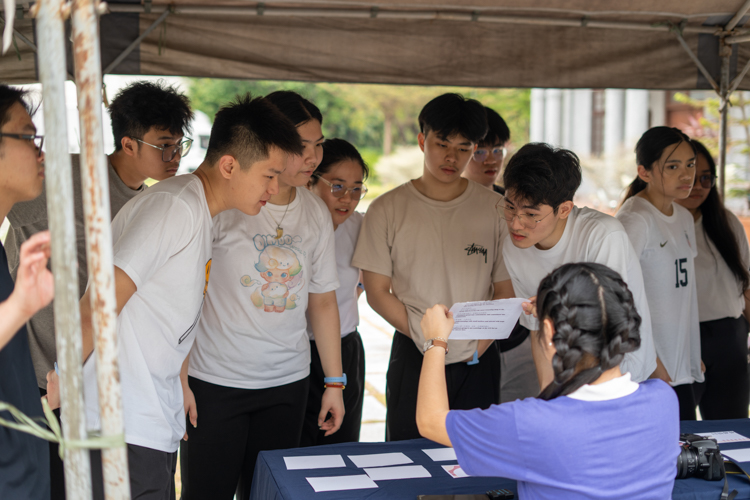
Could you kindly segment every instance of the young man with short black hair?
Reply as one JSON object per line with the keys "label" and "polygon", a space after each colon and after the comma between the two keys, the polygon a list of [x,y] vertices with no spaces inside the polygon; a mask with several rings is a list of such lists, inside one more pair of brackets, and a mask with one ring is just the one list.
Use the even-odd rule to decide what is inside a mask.
{"label": "young man with short black hair", "polygon": [[503,195],[505,189],[495,184],[501,172],[507,152],[506,147],[510,139],[510,131],[506,123],[500,115],[489,107],[484,107],[487,114],[488,131],[484,138],[479,142],[477,148],[463,173],[462,177],[472,180]]}
{"label": "young man with short black hair", "polygon": [[[450,305],[459,302],[511,297],[513,293],[508,273],[502,259],[501,243],[507,233],[505,225],[494,207],[501,201],[500,195],[460,176],[478,145],[487,133],[486,112],[481,104],[456,94],[444,94],[430,101],[419,115],[419,145],[424,153],[423,175],[375,199],[365,216],[352,263],[363,270],[368,303],[396,329],[387,377],[387,396],[386,439],[390,441],[420,437],[416,424],[416,401],[423,349],[427,349],[419,322],[427,309],[437,303]],[[497,401],[499,360],[494,341],[449,340],[446,370],[451,408],[464,409],[479,407],[486,408]]]}
{"label": "young man with short black hair", "polygon": [[[517,297],[534,297],[540,282],[546,275],[563,264],[575,262],[593,262],[606,265],[620,274],[632,292],[636,308],[641,316],[641,347],[636,351],[626,355],[621,368],[623,373],[630,372],[633,380],[639,382],[647,379],[656,368],[656,357],[653,343],[648,305],[644,289],[641,267],[625,230],[617,219],[589,208],[579,208],[574,205],[573,198],[582,178],[579,160],[573,152],[540,143],[532,143],[524,146],[512,157],[504,171],[505,198],[499,208],[506,220],[509,233],[503,247],[503,254]],[[522,344],[504,355],[524,358],[529,364],[540,355],[532,335]],[[520,323],[529,330],[538,330],[537,318],[522,314]],[[537,363],[538,380],[544,379],[540,371]],[[529,397],[537,394],[525,394],[519,397]],[[538,394],[538,381],[534,380],[536,389]]]}
{"label": "young man with short black hair", "polygon": [[[5,250],[0,243],[0,401],[11,404],[31,418],[43,418],[29,346],[26,323],[35,312],[50,302],[54,292],[52,276],[45,266],[49,255],[49,232],[43,232],[29,239],[20,250],[20,264],[15,285],[9,273]],[[35,198],[42,192],[44,181],[44,156],[41,150],[41,136],[36,136],[36,128],[29,114],[23,91],[0,84],[0,220],[4,219],[14,204]],[[0,425],[0,499],[27,499],[50,498],[50,484],[48,446],[46,442],[34,436]],[[0,417],[14,421],[8,412],[1,412]]]}

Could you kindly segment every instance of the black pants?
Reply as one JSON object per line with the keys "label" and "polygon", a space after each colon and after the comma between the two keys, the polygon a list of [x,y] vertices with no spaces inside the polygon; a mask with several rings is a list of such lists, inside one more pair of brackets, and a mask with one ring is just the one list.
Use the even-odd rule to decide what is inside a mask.
{"label": "black pants", "polygon": [[321,405],[321,400],[324,390],[324,374],[320,358],[315,341],[311,341],[311,352],[310,381],[305,419],[301,442],[301,446],[312,446],[359,441],[364,394],[365,368],[365,356],[363,344],[359,333],[355,330],[341,339],[341,352],[343,372],[347,374],[347,383],[343,393],[345,410],[345,416],[341,427],[337,432],[327,437],[324,436],[325,432],[320,430],[317,423]]}
{"label": "black pants", "polygon": [[[175,500],[175,483],[174,478],[177,460],[177,452],[170,453],[139,446],[128,444],[127,449],[131,494],[132,500]],[[104,489],[101,450],[92,450],[90,454],[92,475],[92,487],[94,500],[104,500]]]}
{"label": "black pants", "polygon": [[187,419],[188,441],[181,441],[180,458],[183,500],[232,500],[236,492],[237,500],[245,500],[249,498],[257,456],[260,451],[299,447],[309,382],[309,378],[281,386],[256,390],[225,387],[188,377],[189,385],[195,396],[198,415],[198,425],[194,428]]}
{"label": "black pants", "polygon": [[[423,359],[423,355],[413,342],[411,338],[397,331],[394,335],[387,377],[386,397],[387,401],[386,428],[386,441],[394,441],[421,438],[416,423],[416,405],[419,380]],[[446,365],[446,379],[450,409],[459,409],[488,408],[491,404],[498,404],[500,367],[499,355],[496,344],[493,342],[476,365],[468,365],[462,362]]]}
{"label": "black pants", "polygon": [[[66,496],[65,491],[64,468],[63,462],[59,455],[59,445],[53,442],[49,442],[50,473],[51,485],[51,500],[65,500]],[[60,408],[52,410],[60,426],[62,426],[60,418]],[[41,398],[47,394],[46,389],[39,388]]]}
{"label": "black pants", "polygon": [[744,317],[726,318],[700,323],[702,359],[706,367],[705,382],[694,385],[697,402],[704,420],[748,418],[748,407],[750,403],[750,382],[747,355],[748,324]]}
{"label": "black pants", "polygon": [[672,387],[678,397],[679,409],[679,417],[681,421],[685,420],[690,421],[696,420],[696,402],[694,388],[695,384],[691,383],[692,384],[684,384]]}

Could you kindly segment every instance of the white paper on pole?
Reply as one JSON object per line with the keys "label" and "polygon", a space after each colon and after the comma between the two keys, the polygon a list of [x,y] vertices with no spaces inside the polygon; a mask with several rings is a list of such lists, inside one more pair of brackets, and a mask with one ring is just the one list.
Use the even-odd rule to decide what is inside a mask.
{"label": "white paper on pole", "polygon": [[341,455],[318,455],[314,456],[283,457],[288,471],[289,470],[314,469],[346,467],[346,465]]}
{"label": "white paper on pole", "polygon": [[398,452],[400,453],[390,453],[361,455],[348,455],[348,457],[358,468],[373,467],[380,467],[414,463],[405,454]]}
{"label": "white paper on pole", "polygon": [[411,465],[407,466],[386,467],[366,468],[364,470],[373,481],[386,480],[425,478],[431,477],[431,474],[422,465]]}
{"label": "white paper on pole", "polygon": [[450,307],[455,323],[449,339],[456,340],[493,339],[507,339],[510,335],[523,310],[521,305],[530,300],[521,298],[457,303]]}
{"label": "white paper on pole", "polygon": [[722,455],[724,455],[738,462],[750,462],[750,448],[742,448],[744,449],[726,450],[721,450]]}
{"label": "white paper on pole", "polygon": [[425,449],[421,450],[430,457],[434,461],[447,461],[451,460],[456,461],[457,457],[454,448],[449,447],[447,448]]}
{"label": "white paper on pole", "polygon": [[315,492],[352,490],[359,489],[365,489],[378,488],[377,484],[367,475],[350,475],[346,476],[316,477],[307,477],[306,479],[313,488]]}

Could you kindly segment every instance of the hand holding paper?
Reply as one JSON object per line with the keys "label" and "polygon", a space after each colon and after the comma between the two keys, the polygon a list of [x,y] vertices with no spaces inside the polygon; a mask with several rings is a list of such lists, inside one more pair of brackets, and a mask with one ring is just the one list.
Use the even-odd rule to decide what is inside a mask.
{"label": "hand holding paper", "polygon": [[512,298],[487,301],[456,303],[450,310],[453,314],[455,324],[450,338],[467,340],[474,339],[505,339],[509,337],[522,312],[522,304],[530,302],[524,298]]}
{"label": "hand holding paper", "polygon": [[437,304],[426,311],[420,323],[425,340],[437,338],[448,339],[454,326],[453,314],[448,309],[445,305]]}

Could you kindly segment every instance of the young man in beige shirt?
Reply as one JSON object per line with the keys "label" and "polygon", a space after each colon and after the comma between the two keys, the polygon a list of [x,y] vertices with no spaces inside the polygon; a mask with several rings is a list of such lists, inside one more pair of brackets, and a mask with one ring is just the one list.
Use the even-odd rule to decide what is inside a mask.
{"label": "young man in beige shirt", "polygon": [[[422,176],[394,189],[375,200],[365,216],[352,263],[363,270],[369,304],[396,329],[387,376],[387,395],[386,440],[419,438],[415,419],[417,390],[425,341],[419,325],[423,313],[432,305],[512,297],[513,293],[509,275],[503,263],[501,243],[507,233],[506,224],[495,208],[501,200],[500,195],[460,176],[487,130],[487,118],[482,104],[455,94],[445,94],[430,101],[419,115],[420,133],[417,140],[425,155]],[[451,409],[486,408],[498,401],[499,360],[494,340],[451,340],[446,358],[446,372]]]}

